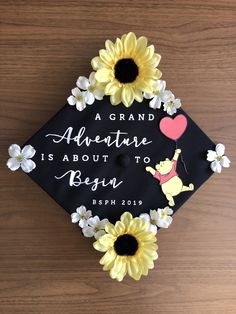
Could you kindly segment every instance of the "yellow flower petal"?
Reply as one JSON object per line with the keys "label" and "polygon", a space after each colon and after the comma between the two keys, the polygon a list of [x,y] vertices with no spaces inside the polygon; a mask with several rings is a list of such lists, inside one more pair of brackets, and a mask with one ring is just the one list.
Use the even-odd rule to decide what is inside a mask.
{"label": "yellow flower petal", "polygon": [[110,234],[106,234],[102,236],[97,240],[97,241],[93,243],[93,247],[97,250],[103,252],[107,251],[109,248],[113,246],[115,239],[116,238],[112,235]]}
{"label": "yellow flower petal", "polygon": [[105,42],[105,46],[107,50],[110,54],[114,54],[115,52],[115,47],[114,43],[110,40],[106,40]]}
{"label": "yellow flower petal", "polygon": [[133,216],[130,214],[132,213],[126,212],[122,214],[120,220],[127,228],[128,226],[130,221],[132,220]]}
{"label": "yellow flower petal", "polygon": [[115,62],[115,60],[111,57],[107,51],[108,50],[102,49],[99,51],[99,55],[103,63],[104,63],[108,66],[110,66],[112,62]]}
{"label": "yellow flower petal", "polygon": [[158,257],[158,255],[156,251],[154,251],[147,249],[143,248],[143,254],[147,254],[145,255],[149,256],[150,260],[156,260]]}
{"label": "yellow flower petal", "polygon": [[129,32],[125,38],[124,43],[124,51],[127,56],[132,56],[132,52],[135,52],[136,46],[137,43],[135,34],[132,32],[130,32],[130,34]]}
{"label": "yellow flower petal", "polygon": [[[137,217],[136,217],[131,221],[130,221],[127,231],[132,234],[134,233],[134,235],[136,231],[139,230],[139,232],[144,231],[146,231],[147,227],[147,223],[141,219]],[[147,236],[149,234],[148,232]]]}
{"label": "yellow flower petal", "polygon": [[132,257],[127,264],[127,269],[129,276],[136,280],[139,280],[141,276],[142,272],[142,266],[138,265],[137,261],[135,257]]}
{"label": "yellow flower petal", "polygon": [[106,233],[112,234],[114,236],[118,235],[116,234],[115,227],[112,223],[108,222],[105,226],[105,229]]}
{"label": "yellow flower petal", "polygon": [[124,43],[127,36],[127,34],[123,34],[121,38],[122,45],[124,46]]}
{"label": "yellow flower petal", "polygon": [[143,95],[142,91],[136,88],[134,91],[134,96],[136,101],[138,102],[142,102],[143,100]]}
{"label": "yellow flower petal", "polygon": [[[156,242],[152,242],[152,239],[150,242],[145,244],[145,248],[150,251],[157,251],[158,247],[158,244],[157,246]],[[156,238],[154,234],[155,240],[156,241]]]}
{"label": "yellow flower petal", "polygon": [[98,70],[95,75],[95,79],[99,82],[104,83],[109,82],[109,81],[111,77],[111,70],[110,70],[106,68],[102,68]]}
{"label": "yellow flower petal", "polygon": [[125,223],[120,222],[122,221],[118,221],[115,223],[115,227],[116,233],[120,235],[125,232],[126,228],[124,224]]}
{"label": "yellow flower petal", "polygon": [[[136,234],[136,237],[139,239],[143,246],[147,247],[150,243],[151,246],[151,244],[155,244],[156,238],[156,237],[153,232],[149,231],[143,231],[141,232]],[[152,247],[153,250],[156,250],[157,248],[156,244],[155,246]]]}
{"label": "yellow flower petal", "polygon": [[108,83],[105,88],[105,94],[108,95],[112,95],[117,94],[115,93],[119,91],[119,83],[115,80],[113,81]]}
{"label": "yellow flower petal", "polygon": [[108,249],[106,245],[105,246],[100,243],[98,239],[97,241],[93,243],[93,247],[98,251],[102,252],[106,252]]}
{"label": "yellow flower petal", "polygon": [[144,267],[142,270],[142,275],[147,276],[148,274],[148,268]]}
{"label": "yellow flower petal", "polygon": [[98,57],[94,57],[91,61],[91,63],[92,67],[95,71],[101,68],[105,67],[105,65],[100,58],[101,57],[96,56]]}
{"label": "yellow flower petal", "polygon": [[155,48],[153,45],[150,45],[149,47],[148,45],[145,56],[146,61],[148,60],[152,60],[150,59],[154,56]]}
{"label": "yellow flower petal", "polygon": [[149,84],[143,80],[140,79],[138,82],[137,87],[139,89],[146,93],[152,93],[153,89],[153,83],[151,84]]}
{"label": "yellow flower petal", "polygon": [[125,276],[127,272],[127,268],[125,264],[124,263],[124,267],[126,270],[120,272],[117,276],[116,280],[119,282],[121,282]]}
{"label": "yellow flower petal", "polygon": [[154,267],[154,263],[152,259],[150,259],[150,257],[148,255],[142,254],[142,256],[140,256],[140,260],[141,259],[143,265],[145,265],[144,267],[148,269],[153,269]]}
{"label": "yellow flower petal", "polygon": [[116,106],[117,105],[121,102],[121,89],[118,89],[116,93],[110,96],[110,100],[112,105]]}
{"label": "yellow flower petal", "polygon": [[128,85],[124,85],[122,91],[121,95],[121,99],[123,103],[126,107],[130,107],[132,104],[134,100],[134,93],[132,88]]}
{"label": "yellow flower petal", "polygon": [[[154,68],[150,65],[149,64],[149,63],[145,64],[141,64],[143,65],[140,67],[140,76],[138,76],[142,79],[144,77],[145,77],[145,81],[149,86],[151,82],[153,79],[154,81],[154,77],[156,73],[156,68]],[[156,80],[155,81],[156,83]]]}
{"label": "yellow flower petal", "polygon": [[99,243],[105,247],[106,245],[108,249],[113,246],[114,242],[116,239],[116,237],[111,234],[105,234],[98,239]]}
{"label": "yellow flower petal", "polygon": [[110,248],[104,255],[100,260],[99,263],[102,265],[106,265],[106,267],[111,268],[113,266],[115,259],[117,256],[117,255],[114,250],[113,248]]}
{"label": "yellow flower petal", "polygon": [[119,282],[123,280],[123,279],[127,273],[127,264],[126,257],[122,257],[122,266],[119,272],[118,271],[116,278],[118,282],[119,280]]}
{"label": "yellow flower petal", "polygon": [[123,261],[123,257],[119,256],[117,256],[114,262],[114,264],[110,271],[110,276],[113,280],[114,279],[124,276],[126,270],[125,263]]}
{"label": "yellow flower petal", "polygon": [[156,54],[155,52],[153,59],[153,60],[155,63],[154,64],[152,63],[154,67],[157,67],[159,64],[161,60],[161,55],[160,54]]}
{"label": "yellow flower petal", "polygon": [[137,39],[136,50],[136,55],[138,58],[143,56],[145,53],[145,51],[147,47],[147,38],[143,36]]}
{"label": "yellow flower petal", "polygon": [[162,74],[162,72],[158,69],[156,69],[156,72],[154,76],[156,80],[157,78],[157,80],[161,78]]}
{"label": "yellow flower petal", "polygon": [[118,38],[117,37],[115,44],[115,50],[116,54],[115,54],[117,58],[117,59],[121,57],[123,52],[123,48],[122,41]]}

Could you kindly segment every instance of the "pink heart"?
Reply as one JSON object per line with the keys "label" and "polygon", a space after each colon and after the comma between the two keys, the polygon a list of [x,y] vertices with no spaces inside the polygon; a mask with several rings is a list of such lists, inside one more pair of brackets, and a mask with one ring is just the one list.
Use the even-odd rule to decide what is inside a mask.
{"label": "pink heart", "polygon": [[181,114],[179,114],[173,119],[169,117],[165,117],[161,119],[160,124],[160,129],[163,134],[167,137],[175,141],[181,137],[185,130],[187,126],[187,120],[185,116]]}

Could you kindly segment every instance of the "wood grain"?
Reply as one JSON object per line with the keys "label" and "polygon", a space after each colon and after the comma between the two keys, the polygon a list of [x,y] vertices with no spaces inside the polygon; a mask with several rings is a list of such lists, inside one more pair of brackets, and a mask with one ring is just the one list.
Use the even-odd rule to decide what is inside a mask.
{"label": "wood grain", "polygon": [[[0,313],[130,313],[160,313],[201,314],[236,313],[236,214],[235,189],[236,129],[235,125],[236,111],[236,2],[219,0],[146,1],[142,0],[92,1],[47,1],[43,0],[21,1],[0,1],[1,27],[1,138],[0,226]],[[21,144],[27,139],[64,104],[69,92],[79,75],[88,75],[91,70],[90,59],[95,56],[107,38],[113,39],[128,31],[147,36],[162,56],[161,69],[170,89],[182,99],[183,107],[207,134],[217,142],[223,142],[227,148],[227,154],[232,161],[232,167],[219,175],[214,175],[178,212],[170,229],[161,231],[158,235],[160,257],[150,275],[139,282],[126,279],[121,283],[114,282],[102,271],[98,261],[101,255],[92,249],[91,242],[84,239],[75,226],[71,225],[68,215],[44,192],[23,173],[10,173],[5,166],[8,145],[15,142]]]}

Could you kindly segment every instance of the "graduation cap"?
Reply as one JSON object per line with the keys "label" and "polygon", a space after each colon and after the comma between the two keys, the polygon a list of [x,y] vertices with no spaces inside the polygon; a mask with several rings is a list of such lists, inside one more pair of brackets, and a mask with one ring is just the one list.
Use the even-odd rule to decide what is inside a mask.
{"label": "graduation cap", "polygon": [[121,281],[127,273],[137,281],[143,275],[147,275],[149,269],[155,267],[153,262],[157,257],[157,247],[155,235],[160,228],[167,228],[172,222],[172,216],[181,206],[211,175],[213,171],[220,172],[222,166],[229,167],[229,160],[224,154],[224,148],[221,143],[214,152],[215,145],[181,107],[181,103],[170,90],[166,90],[166,81],[160,80],[161,72],[156,68],[160,60],[160,56],[154,52],[154,46],[148,46],[146,37],[137,38],[132,32],[117,39],[115,43],[107,40],[104,47],[92,61],[93,70],[88,79],[80,75],[75,86],[67,100],[67,104],[58,112],[35,134],[24,144],[22,150],[16,143],[9,147],[10,160],[6,163],[11,170],[16,170],[20,167],[60,205],[71,215],[72,222],[78,224],[85,237],[95,237],[94,248],[102,252],[106,252],[100,261],[104,270],[109,270],[112,278]]}

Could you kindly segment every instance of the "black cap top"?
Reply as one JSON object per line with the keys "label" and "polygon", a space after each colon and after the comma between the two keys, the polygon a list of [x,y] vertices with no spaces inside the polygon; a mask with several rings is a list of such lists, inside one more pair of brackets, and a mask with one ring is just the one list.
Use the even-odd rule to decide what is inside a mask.
{"label": "black cap top", "polygon": [[[168,116],[164,111],[151,109],[148,105],[148,100],[144,100],[141,104],[136,102],[128,109],[123,106],[112,106],[107,96],[101,101],[97,101],[91,106],[80,112],[67,104],[32,137],[26,144],[31,144],[37,152],[34,158],[37,167],[28,175],[35,181],[47,192],[69,213],[74,212],[77,207],[83,205],[101,218],[107,218],[114,223],[124,211],[130,211],[134,216],[170,205],[167,194],[162,191],[168,186],[167,181],[174,176],[180,178],[183,185],[191,188],[173,196],[174,202],[173,208],[175,212],[212,173],[206,160],[206,151],[214,147],[214,144],[201,130],[181,108],[171,119],[181,114],[186,118],[187,124],[186,130],[177,141],[167,137],[160,131],[160,122],[163,118]],[[178,159],[167,174],[160,174],[163,170],[159,168],[167,158],[171,161]],[[177,154],[179,158],[175,158],[176,148],[180,149]]]}

